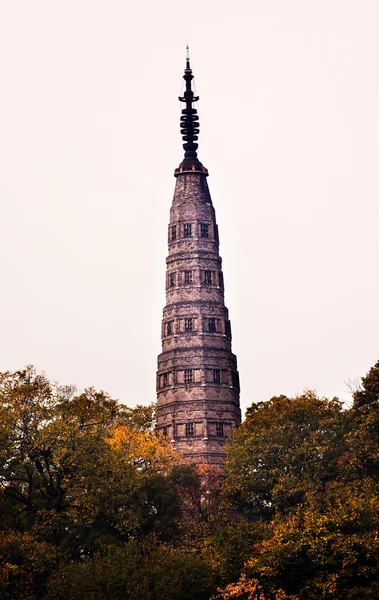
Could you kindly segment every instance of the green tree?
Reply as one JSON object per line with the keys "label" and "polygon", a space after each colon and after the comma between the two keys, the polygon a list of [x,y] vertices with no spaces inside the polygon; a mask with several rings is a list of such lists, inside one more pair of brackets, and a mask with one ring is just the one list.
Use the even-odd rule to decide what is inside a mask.
{"label": "green tree", "polygon": [[354,407],[355,409],[359,409],[360,407],[377,408],[379,407],[379,360],[376,363],[365,376],[361,378],[361,386],[353,393]]}
{"label": "green tree", "polygon": [[271,535],[253,548],[250,559],[246,563],[247,574],[257,578],[269,591],[282,586],[288,593],[299,594],[300,600],[373,600],[379,597],[379,579],[378,575],[379,547],[378,533],[379,519],[379,490],[372,480],[365,480],[357,484],[329,483],[324,493],[311,492],[307,494],[305,501],[293,514],[286,516],[277,516],[271,525]]}
{"label": "green tree", "polygon": [[34,600],[40,600],[44,594],[45,588],[50,575],[57,567],[62,556],[58,550],[47,543],[39,541],[29,533],[22,533],[9,530],[0,532],[0,596],[2,600],[13,600],[17,599]]}
{"label": "green tree", "polygon": [[212,571],[195,553],[177,549],[170,549],[157,543],[156,539],[147,537],[142,541],[130,540],[127,544],[105,548],[102,552],[96,553],[92,559],[65,565],[55,573],[49,584],[46,600],[109,600],[173,600],[208,600],[215,588]]}
{"label": "green tree", "polygon": [[336,399],[318,398],[314,392],[309,391],[295,398],[275,397],[269,401],[254,404],[248,409],[246,418],[229,444],[226,468],[228,476],[223,491],[224,495],[231,500],[238,509],[249,518],[271,519],[276,513],[284,513],[301,504],[307,491],[323,485],[334,478],[338,464],[338,458],[342,451],[339,447],[344,443],[343,433],[344,421],[341,403]]}
{"label": "green tree", "polygon": [[127,425],[132,428],[142,432],[153,431],[156,423],[156,403],[152,403],[149,405],[136,405],[136,407],[131,408],[123,405],[120,409],[123,421]]}
{"label": "green tree", "polygon": [[244,565],[251,555],[251,549],[271,534],[268,524],[257,521],[252,522],[238,515],[235,511],[231,511],[226,505],[221,505],[220,509],[213,513],[205,530],[201,546],[201,553],[205,561],[210,564],[217,575],[219,585],[224,585],[231,581],[236,581],[244,569]]}
{"label": "green tree", "polygon": [[362,379],[360,388],[353,395],[353,405],[352,410],[348,411],[349,433],[347,437],[349,455],[346,458],[345,467],[345,471],[349,473],[350,478],[359,480],[365,477],[371,477],[379,482],[379,363],[378,361]]}

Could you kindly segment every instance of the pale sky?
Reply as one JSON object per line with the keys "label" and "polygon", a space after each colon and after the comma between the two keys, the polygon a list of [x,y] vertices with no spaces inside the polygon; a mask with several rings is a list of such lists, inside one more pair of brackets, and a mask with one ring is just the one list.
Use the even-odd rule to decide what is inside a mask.
{"label": "pale sky", "polygon": [[17,369],[31,362],[53,380],[104,389],[127,404],[154,402],[156,358],[160,350],[161,312],[166,300],[164,292],[168,217],[175,184],[173,173],[183,155],[178,124],[186,42],[190,44],[200,119],[199,158],[211,173],[208,180],[219,225],[226,293],[240,373],[242,408],[277,394],[294,395],[309,387],[323,395],[349,398],[344,381],[364,375],[379,357],[378,210],[379,114],[379,0],[195,0],[190,2],[115,0],[0,0],[0,186],[1,318],[0,370]]}

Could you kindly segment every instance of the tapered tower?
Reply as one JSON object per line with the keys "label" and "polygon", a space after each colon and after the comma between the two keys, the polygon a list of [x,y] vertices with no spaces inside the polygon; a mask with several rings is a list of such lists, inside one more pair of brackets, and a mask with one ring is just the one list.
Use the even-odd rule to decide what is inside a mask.
{"label": "tapered tower", "polygon": [[178,99],[185,104],[180,121],[181,132],[183,139],[184,159],[175,173],[176,183],[168,230],[168,249],[166,283],[166,305],[163,310],[162,331],[162,352],[158,357],[157,387],[158,405],[157,428],[170,438],[177,452],[189,461],[223,465],[225,455],[224,443],[241,421],[239,398],[239,379],[236,356],[231,352],[231,327],[227,309],[224,303],[224,282],[219,247],[218,227],[207,182],[208,171],[197,158],[199,118],[193,105],[200,99],[194,95],[192,88],[193,77],[187,48],[187,59],[184,73],[185,87],[184,95]]}

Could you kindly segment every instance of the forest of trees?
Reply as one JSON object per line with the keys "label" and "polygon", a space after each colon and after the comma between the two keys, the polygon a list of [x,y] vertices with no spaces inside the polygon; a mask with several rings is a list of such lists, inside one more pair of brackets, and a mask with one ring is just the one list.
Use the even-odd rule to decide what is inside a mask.
{"label": "forest of trees", "polygon": [[0,596],[2,600],[239,600],[377,600],[379,596],[379,361],[355,389],[351,407],[345,409],[337,399],[320,398],[311,390],[293,398],[281,396],[251,405],[245,420],[228,444],[225,473],[206,465],[185,465],[172,449],[169,441],[154,432],[154,406],[130,408],[91,388],[79,394],[73,387],[56,385],[30,367],[16,372],[0,372]]}

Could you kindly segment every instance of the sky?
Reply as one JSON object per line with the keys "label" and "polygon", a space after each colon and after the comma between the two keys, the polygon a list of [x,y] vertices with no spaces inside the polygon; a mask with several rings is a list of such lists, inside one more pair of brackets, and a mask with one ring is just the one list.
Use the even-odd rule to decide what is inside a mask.
{"label": "sky", "polygon": [[156,356],[160,351],[161,314],[165,301],[165,260],[167,253],[167,226],[175,182],[173,175],[182,158],[179,116],[186,43],[189,42],[200,116],[199,158],[209,170],[209,184],[219,226],[226,296],[240,372],[242,409],[278,394],[295,395],[309,389],[350,402],[349,383],[364,375],[379,358],[378,210],[379,114],[379,3],[375,0],[194,0],[188,3],[123,0],[1,0],[0,5],[0,283],[0,371],[15,370],[32,363],[54,381],[101,389],[131,406],[155,401]]}

